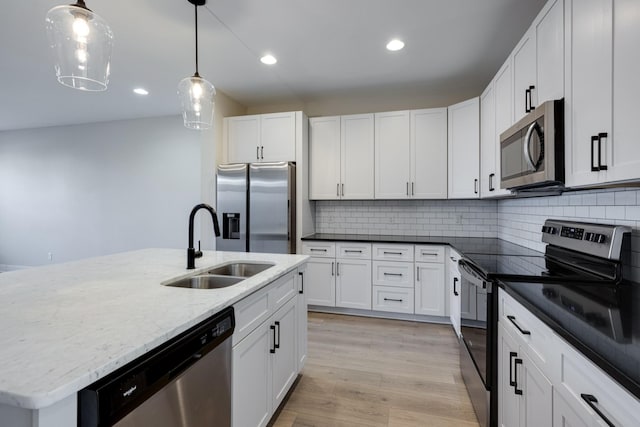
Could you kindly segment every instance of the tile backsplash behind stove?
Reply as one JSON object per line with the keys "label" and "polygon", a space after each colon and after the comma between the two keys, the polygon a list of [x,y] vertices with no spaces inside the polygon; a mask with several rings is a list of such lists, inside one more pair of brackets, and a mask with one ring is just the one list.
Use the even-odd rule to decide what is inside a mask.
{"label": "tile backsplash behind stove", "polygon": [[316,201],[316,233],[411,235],[434,236],[440,235],[478,237],[498,237],[543,252],[545,244],[541,242],[540,228],[547,218],[565,219],[589,222],[626,225],[632,228],[631,253],[626,274],[635,281],[640,282],[640,189],[616,189],[567,192],[559,196],[496,200],[441,200],[351,201]]}

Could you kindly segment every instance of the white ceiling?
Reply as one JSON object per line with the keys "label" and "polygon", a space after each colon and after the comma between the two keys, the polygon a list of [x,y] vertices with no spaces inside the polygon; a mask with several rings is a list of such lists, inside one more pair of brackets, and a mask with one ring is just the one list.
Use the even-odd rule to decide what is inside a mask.
{"label": "white ceiling", "polygon": [[[411,91],[427,97],[448,92],[464,97],[478,95],[508,55],[546,0],[208,0],[206,9],[200,9],[200,74],[222,91],[245,106],[306,103],[329,96],[345,96],[377,91],[390,94]],[[44,26],[47,9],[72,0],[3,1],[0,35],[0,130],[103,121],[174,114],[180,114],[176,88],[179,80],[194,73],[194,45],[193,6],[185,0],[86,0],[88,6],[110,23],[115,36],[110,84],[107,92],[89,93],[66,88],[56,82]],[[394,36],[406,41],[406,49],[394,53],[386,51],[384,44]],[[260,63],[257,58],[268,51],[278,58],[278,64],[270,68]],[[135,96],[131,89],[141,85],[151,91],[148,97]]]}

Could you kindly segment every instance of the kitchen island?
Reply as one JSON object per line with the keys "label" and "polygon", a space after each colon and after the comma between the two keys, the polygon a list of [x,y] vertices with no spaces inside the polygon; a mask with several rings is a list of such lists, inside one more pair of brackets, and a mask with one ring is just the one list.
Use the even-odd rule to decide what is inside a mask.
{"label": "kitchen island", "polygon": [[[204,257],[197,260],[195,270],[186,270],[186,255],[184,250],[164,249],[141,250],[0,274],[0,425],[50,426],[69,425],[65,420],[76,419],[76,392],[185,331],[223,309],[232,305],[303,264],[308,257],[296,255],[204,251]],[[232,261],[273,262],[274,266],[231,287],[220,289],[187,289],[162,285]]]}

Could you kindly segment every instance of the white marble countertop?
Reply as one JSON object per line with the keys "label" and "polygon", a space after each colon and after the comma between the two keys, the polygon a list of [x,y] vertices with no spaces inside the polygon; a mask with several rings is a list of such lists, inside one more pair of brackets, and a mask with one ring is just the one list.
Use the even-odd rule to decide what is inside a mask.
{"label": "white marble countertop", "polygon": [[[304,262],[307,256],[271,254],[205,251],[203,257],[196,260],[196,270],[186,270],[186,250],[168,249],[146,249],[61,264],[57,264],[0,274],[0,404],[35,409],[46,407],[67,397],[241,299]],[[191,289],[162,286],[167,282],[205,270],[215,265],[238,260],[271,261],[277,265],[232,287],[221,289]]]}

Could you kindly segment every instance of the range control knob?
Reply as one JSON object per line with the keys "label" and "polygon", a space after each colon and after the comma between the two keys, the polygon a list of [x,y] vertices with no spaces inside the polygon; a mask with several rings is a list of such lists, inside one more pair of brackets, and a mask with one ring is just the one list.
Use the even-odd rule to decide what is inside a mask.
{"label": "range control knob", "polygon": [[587,231],[584,235],[584,240],[589,241],[593,241],[594,233],[588,232]]}
{"label": "range control knob", "polygon": [[596,238],[597,243],[604,243],[606,240],[606,236],[602,234],[598,234],[597,233]]}
{"label": "range control knob", "polygon": [[549,231],[547,231],[551,234],[556,234],[557,232],[556,228],[554,227],[548,227]]}

